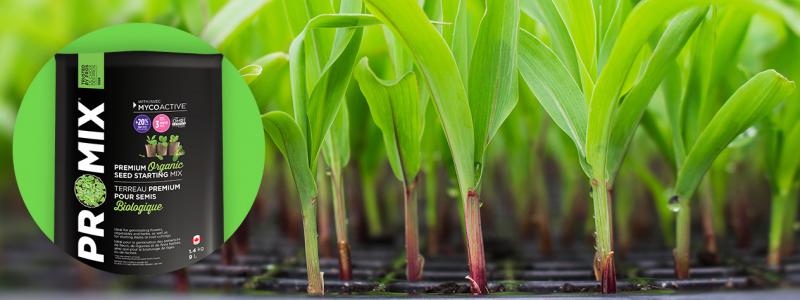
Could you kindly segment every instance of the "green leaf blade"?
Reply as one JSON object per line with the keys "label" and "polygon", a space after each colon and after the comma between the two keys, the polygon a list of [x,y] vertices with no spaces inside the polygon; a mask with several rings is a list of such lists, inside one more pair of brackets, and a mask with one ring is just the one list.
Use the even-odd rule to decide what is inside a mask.
{"label": "green leaf blade", "polygon": [[647,43],[648,39],[662,24],[682,11],[696,5],[714,0],[676,0],[672,1],[643,1],[632,10],[622,28],[612,49],[605,66],[597,80],[596,85],[589,102],[589,120],[586,144],[586,157],[594,172],[593,177],[601,178],[606,177],[607,152],[609,145],[610,126],[613,113],[616,107],[620,93],[638,54],[642,47]]}
{"label": "green leaf blade", "polygon": [[767,70],[756,75],[737,90],[716,114],[698,137],[698,141],[690,150],[678,174],[675,191],[680,199],[689,199],[718,154],[735,138],[754,123],[770,113],[775,106],[794,92],[795,84],[773,70]]}
{"label": "green leaf blade", "polygon": [[484,152],[502,124],[516,105],[518,97],[517,53],[520,12],[519,0],[495,0],[488,1],[484,18],[481,21],[469,71],[469,78],[468,91],[470,110],[472,114],[474,134],[476,140],[474,153],[476,162],[483,162]]}
{"label": "green leaf blade", "polygon": [[[295,119],[308,141],[310,161],[315,162],[325,136],[333,121],[346,91],[360,46],[363,29],[361,27],[378,24],[379,20],[370,15],[358,14],[339,14],[335,15],[320,15],[311,19],[304,30],[295,38],[290,46],[289,55],[291,88]],[[325,66],[319,80],[315,82],[313,87],[307,87],[307,61],[305,51],[307,32],[320,28],[351,28],[350,32],[344,34],[350,38],[336,43],[329,60]]]}
{"label": "green leaf blade", "polygon": [[[262,123],[265,130],[271,138],[288,163],[292,172],[297,190],[300,194],[301,201],[307,201],[317,196],[316,182],[309,164],[305,139],[299,127],[289,114],[281,111],[274,111],[262,115]],[[308,203],[303,203],[304,206]]]}
{"label": "green leaf blade", "polygon": [[566,26],[560,16],[555,6],[552,1],[524,1],[522,4],[522,10],[527,14],[538,20],[545,27],[549,34],[553,50],[565,65],[576,82],[580,83],[580,73],[578,64],[576,51]]}
{"label": "green leaf blade", "polygon": [[523,30],[520,34],[519,72],[525,82],[534,94],[544,109],[557,125],[573,140],[579,153],[583,156],[584,150],[585,138],[587,130],[586,126],[588,117],[587,109],[582,91],[569,72],[552,51],[542,42],[530,33]]}
{"label": "green leaf blade", "polygon": [[410,0],[387,1],[379,0],[366,0],[369,10],[393,31],[406,45],[411,52],[422,74],[430,88],[452,155],[462,196],[465,200],[468,193],[475,185],[474,166],[474,138],[468,99],[455,59],[450,52],[446,42],[431,23],[416,1]]}
{"label": "green leaf blade", "polygon": [[323,146],[323,155],[326,162],[332,169],[340,170],[348,164],[350,159],[350,150],[349,113],[346,105],[342,105],[339,110],[331,126]]}
{"label": "green leaf blade", "polygon": [[422,116],[420,112],[421,108],[415,73],[408,73],[396,81],[388,82],[380,79],[369,67],[368,60],[364,57],[356,68],[355,77],[359,84],[368,104],[373,119],[382,132],[387,153],[393,172],[398,179],[407,183],[414,179],[419,171],[421,160]]}
{"label": "green leaf blade", "polygon": [[[645,69],[645,73],[624,99],[613,120],[609,144],[607,167],[610,177],[619,169],[628,146],[653,95],[668,72],[669,68],[702,20],[706,13],[707,9],[695,8],[684,13],[671,22],[660,39]],[[674,101],[677,99],[670,99],[667,101]]]}

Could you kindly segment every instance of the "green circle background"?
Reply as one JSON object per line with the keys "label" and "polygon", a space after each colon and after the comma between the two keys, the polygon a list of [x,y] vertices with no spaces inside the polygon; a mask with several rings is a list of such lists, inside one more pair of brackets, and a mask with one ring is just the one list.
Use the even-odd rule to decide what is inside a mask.
{"label": "green circle background", "polygon": [[[25,205],[36,223],[48,238],[53,242],[54,232],[55,91],[55,61],[51,58],[34,78],[25,95],[17,116],[13,137],[13,158],[15,175]],[[241,78],[238,71],[229,60],[223,59],[222,70],[223,92],[223,192],[224,236],[226,240],[235,232],[251,208],[259,188],[263,172],[265,155],[264,136],[258,107],[249,87]],[[154,51],[211,54],[219,52],[199,38],[175,28],[155,24],[131,23],[104,28],[84,35],[63,48],[59,53],[130,51]]]}

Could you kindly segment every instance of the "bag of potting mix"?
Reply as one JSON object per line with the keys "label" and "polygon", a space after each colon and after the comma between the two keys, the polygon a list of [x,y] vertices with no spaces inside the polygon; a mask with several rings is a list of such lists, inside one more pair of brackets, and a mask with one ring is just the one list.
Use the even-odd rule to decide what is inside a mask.
{"label": "bag of potting mix", "polygon": [[55,243],[80,260],[102,270],[128,274],[154,274],[178,269],[205,257],[222,243],[222,204],[221,55],[210,55],[155,52],[112,52],[102,53],[56,54],[55,205]]}

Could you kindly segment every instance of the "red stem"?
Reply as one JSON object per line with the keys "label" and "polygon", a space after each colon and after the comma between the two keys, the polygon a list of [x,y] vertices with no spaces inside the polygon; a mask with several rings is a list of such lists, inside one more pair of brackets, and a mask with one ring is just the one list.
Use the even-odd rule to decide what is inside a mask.
{"label": "red stem", "polygon": [[414,190],[415,190],[416,180],[410,184],[404,187],[404,201],[405,223],[406,257],[407,262],[406,269],[407,280],[413,282],[421,280],[423,259],[419,251],[418,209],[417,201]]}
{"label": "red stem", "polygon": [[469,190],[467,197],[467,202],[465,208],[465,219],[468,255],[470,274],[468,278],[471,283],[471,290],[474,295],[485,295],[489,293],[487,285],[487,281],[485,260],[484,249],[481,225],[480,208],[481,204],[475,191]]}

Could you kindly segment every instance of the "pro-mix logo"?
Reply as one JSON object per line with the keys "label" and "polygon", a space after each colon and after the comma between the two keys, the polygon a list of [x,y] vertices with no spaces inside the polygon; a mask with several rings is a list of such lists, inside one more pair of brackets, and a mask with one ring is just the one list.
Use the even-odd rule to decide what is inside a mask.
{"label": "pro-mix logo", "polygon": [[97,240],[104,237],[104,229],[100,227],[104,220],[104,212],[96,215],[91,211],[105,202],[106,194],[106,188],[100,177],[105,171],[104,165],[100,163],[100,159],[104,153],[104,121],[101,115],[104,111],[104,103],[89,108],[78,98],[77,108],[79,115],[77,127],[77,134],[78,138],[77,149],[80,155],[77,167],[82,174],[75,180],[75,198],[85,207],[78,214],[77,234],[78,240],[78,257],[98,262],[104,262],[104,255],[99,252]]}

